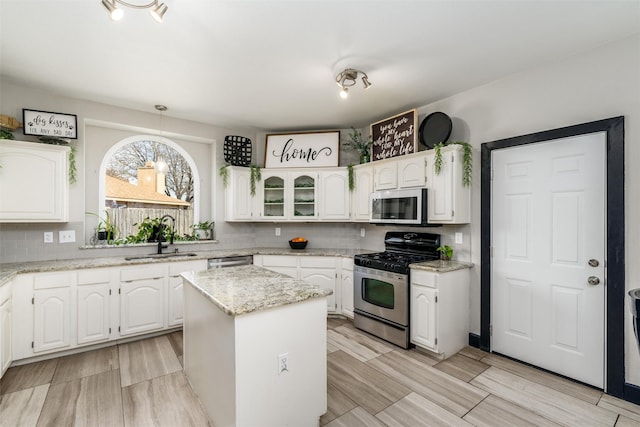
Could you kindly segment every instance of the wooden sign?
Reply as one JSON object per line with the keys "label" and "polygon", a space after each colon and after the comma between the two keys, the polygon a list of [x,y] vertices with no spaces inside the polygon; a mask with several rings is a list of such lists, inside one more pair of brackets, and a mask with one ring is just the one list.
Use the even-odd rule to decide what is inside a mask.
{"label": "wooden sign", "polygon": [[265,163],[265,168],[324,167],[333,167],[338,166],[339,158],[339,151],[340,131],[327,131],[323,132],[288,134],[270,134],[266,136]]}
{"label": "wooden sign", "polygon": [[26,135],[44,136],[52,138],[64,138],[77,139],[77,116],[73,114],[65,114],[52,112],[23,109],[23,133]]}
{"label": "wooden sign", "polygon": [[372,160],[380,160],[417,152],[418,151],[416,121],[417,123],[417,111],[414,109],[381,121],[371,125],[372,145]]}

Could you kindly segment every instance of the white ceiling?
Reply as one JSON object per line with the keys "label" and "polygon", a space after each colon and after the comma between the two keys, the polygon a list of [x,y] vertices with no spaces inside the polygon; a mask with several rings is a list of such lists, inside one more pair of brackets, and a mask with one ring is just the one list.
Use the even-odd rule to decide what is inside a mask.
{"label": "white ceiling", "polygon": [[[281,1],[163,0],[169,7],[163,24],[156,23],[146,11],[124,8],[125,17],[116,23],[109,19],[99,0],[0,0],[0,73],[22,83],[74,97],[142,111],[154,111],[153,105],[160,103],[169,106],[168,116],[228,127],[254,127],[268,131],[360,127],[411,108],[424,105],[465,90],[640,32],[640,1],[517,1],[407,1],[297,0]],[[347,100],[339,98],[334,75],[348,66],[366,71],[373,86],[364,92],[359,81]],[[128,0],[141,5],[148,0]]]}

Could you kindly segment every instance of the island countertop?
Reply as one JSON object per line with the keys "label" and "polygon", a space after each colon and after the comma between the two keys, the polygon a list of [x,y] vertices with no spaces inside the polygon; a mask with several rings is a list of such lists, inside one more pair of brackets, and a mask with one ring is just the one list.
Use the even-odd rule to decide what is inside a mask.
{"label": "island countertop", "polygon": [[199,272],[190,271],[182,273],[183,278],[204,296],[228,315],[234,316],[300,302],[310,299],[330,296],[334,291],[327,289],[323,289],[316,285],[300,280],[253,265],[240,266],[207,270]]}

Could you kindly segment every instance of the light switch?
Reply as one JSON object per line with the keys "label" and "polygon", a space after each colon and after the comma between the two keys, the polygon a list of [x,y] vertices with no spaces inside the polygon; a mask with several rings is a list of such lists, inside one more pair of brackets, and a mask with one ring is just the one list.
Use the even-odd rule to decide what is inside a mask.
{"label": "light switch", "polygon": [[281,234],[281,229],[280,227],[276,227],[275,230],[275,236],[280,236]]}
{"label": "light switch", "polygon": [[458,244],[462,244],[463,242],[463,233],[457,232],[455,234],[455,243]]}
{"label": "light switch", "polygon": [[63,231],[59,231],[59,242],[62,243],[72,243],[76,241],[75,236],[75,231],[73,230],[65,230]]}

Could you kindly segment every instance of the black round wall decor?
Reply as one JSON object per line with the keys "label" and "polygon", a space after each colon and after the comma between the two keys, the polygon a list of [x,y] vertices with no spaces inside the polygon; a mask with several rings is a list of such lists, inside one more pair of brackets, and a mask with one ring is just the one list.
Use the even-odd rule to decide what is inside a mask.
{"label": "black round wall decor", "polygon": [[445,143],[448,139],[451,133],[452,127],[452,122],[449,116],[442,112],[435,112],[428,115],[422,122],[419,129],[419,139],[422,145],[429,149],[433,148],[437,143]]}

